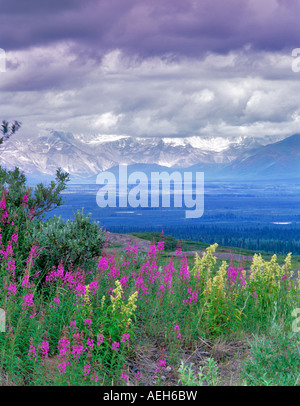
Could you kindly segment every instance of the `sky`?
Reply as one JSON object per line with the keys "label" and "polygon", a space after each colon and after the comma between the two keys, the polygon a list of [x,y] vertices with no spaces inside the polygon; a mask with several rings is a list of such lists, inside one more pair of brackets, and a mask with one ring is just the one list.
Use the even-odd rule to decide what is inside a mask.
{"label": "sky", "polygon": [[[285,137],[299,132],[300,118],[300,50],[297,58],[300,41],[300,0],[80,0],[0,0],[0,81],[0,119],[22,121],[22,131],[33,136],[46,130],[66,131],[87,136],[98,134],[108,138],[117,135],[130,135],[136,137],[179,137],[186,136],[213,137],[229,137],[246,136],[253,137],[278,136]],[[1,70],[1,55],[5,63],[5,71]]]}

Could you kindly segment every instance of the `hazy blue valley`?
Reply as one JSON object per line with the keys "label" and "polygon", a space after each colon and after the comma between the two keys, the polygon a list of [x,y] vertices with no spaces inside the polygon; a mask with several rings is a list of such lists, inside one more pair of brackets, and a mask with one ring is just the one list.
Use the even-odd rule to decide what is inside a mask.
{"label": "hazy blue valley", "polygon": [[50,216],[59,215],[66,219],[73,219],[73,213],[84,208],[85,213],[92,213],[92,219],[100,222],[101,226],[113,232],[160,231],[178,238],[182,238],[212,243],[216,242],[222,245],[242,247],[250,249],[282,253],[293,252],[293,254],[300,254],[300,182],[280,182],[246,181],[242,182],[205,182],[204,207],[204,213],[202,217],[193,219],[185,219],[185,207],[173,208],[171,192],[171,208],[125,208],[113,207],[99,208],[96,201],[96,195],[101,186],[94,184],[70,184],[63,195],[65,204],[49,214]]}

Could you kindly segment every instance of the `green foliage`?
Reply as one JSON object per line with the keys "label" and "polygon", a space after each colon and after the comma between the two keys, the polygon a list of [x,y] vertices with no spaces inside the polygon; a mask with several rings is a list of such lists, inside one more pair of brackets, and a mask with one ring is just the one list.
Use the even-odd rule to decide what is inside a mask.
{"label": "green foliage", "polygon": [[300,357],[300,342],[297,333],[289,332],[284,331],[283,325],[277,324],[273,324],[267,335],[255,336],[250,342],[250,355],[244,363],[242,368],[241,375],[248,386],[273,386],[277,385],[284,386],[289,386],[300,385],[299,361]]}
{"label": "green foliage", "polygon": [[178,371],[180,378],[178,382],[185,386],[203,386],[205,382],[209,386],[217,386],[220,380],[218,367],[216,362],[213,358],[209,358],[205,361],[204,366],[200,366],[197,374],[195,374],[193,370],[194,364],[195,363],[191,363],[186,366],[182,360]]}
{"label": "green foliage", "polygon": [[66,266],[73,265],[73,267],[83,267],[96,257],[99,257],[103,249],[105,242],[104,232],[100,227],[98,222],[91,222],[91,214],[86,215],[78,210],[74,217],[74,221],[69,220],[65,222],[59,217],[55,216],[45,221],[39,221],[33,232],[33,238],[37,240],[43,248],[38,260],[38,266],[46,271],[62,262]]}

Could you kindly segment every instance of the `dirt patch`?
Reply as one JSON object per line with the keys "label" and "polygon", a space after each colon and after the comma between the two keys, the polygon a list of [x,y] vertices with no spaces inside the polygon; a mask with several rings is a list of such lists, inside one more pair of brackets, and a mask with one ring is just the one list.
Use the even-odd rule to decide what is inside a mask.
{"label": "dirt patch", "polygon": [[108,244],[118,244],[122,245],[122,247],[110,248],[107,249],[107,251],[116,250],[116,251],[120,251],[127,247],[127,246],[135,244],[138,245],[140,251],[143,251],[148,252],[151,242],[147,240],[141,239],[137,237],[126,234],[116,233],[107,232],[106,235],[106,239]]}

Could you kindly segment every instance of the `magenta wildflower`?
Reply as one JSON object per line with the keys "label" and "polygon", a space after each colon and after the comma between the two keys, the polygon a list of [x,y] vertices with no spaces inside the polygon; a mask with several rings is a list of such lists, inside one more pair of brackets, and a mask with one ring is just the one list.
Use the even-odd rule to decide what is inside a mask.
{"label": "magenta wildflower", "polygon": [[159,361],[155,372],[159,372],[161,368],[162,369],[166,369],[166,359],[160,359]]}
{"label": "magenta wildflower", "polygon": [[30,284],[29,277],[30,279],[29,275],[24,275],[23,278],[22,283],[22,287],[30,288]]}
{"label": "magenta wildflower", "polygon": [[104,336],[102,334],[98,334],[97,337],[97,346],[99,346],[99,345],[103,344]]}
{"label": "magenta wildflower", "polygon": [[33,293],[27,293],[26,296],[23,297],[23,301],[22,306],[28,307],[33,306]]}
{"label": "magenta wildflower", "polygon": [[17,246],[18,242],[17,244],[18,238],[18,234],[14,233],[13,233],[11,237],[10,241],[15,243]]}
{"label": "magenta wildflower", "polygon": [[122,379],[126,382],[128,382],[128,378],[126,374],[122,373],[120,377],[120,379]]}
{"label": "magenta wildflower", "polygon": [[87,344],[86,344],[88,348],[88,349],[92,350],[94,347],[94,340],[90,338],[87,339]]}
{"label": "magenta wildflower", "polygon": [[92,322],[92,320],[90,319],[86,319],[82,322],[87,325],[88,325],[89,328]]}
{"label": "magenta wildflower", "polygon": [[74,329],[76,328],[76,320],[74,321],[69,323],[69,326]]}
{"label": "magenta wildflower", "polygon": [[123,334],[122,339],[121,337],[121,342],[125,344],[126,347],[130,346],[129,345],[129,341],[130,335],[128,334]]}
{"label": "magenta wildflower", "polygon": [[98,263],[97,270],[104,271],[108,268],[108,262],[106,258],[105,257],[101,257]]}
{"label": "magenta wildflower", "polygon": [[70,344],[69,340],[65,339],[62,339],[58,341],[58,347],[59,353],[58,357],[61,358],[65,358],[66,354],[69,353],[70,353]]}
{"label": "magenta wildflower", "polygon": [[188,265],[187,258],[185,257],[181,259],[182,265],[180,269],[179,276],[180,277],[184,280],[186,279],[188,282],[190,279],[190,275]]}
{"label": "magenta wildflower", "polygon": [[72,346],[72,354],[74,358],[80,358],[80,355],[84,353],[83,352],[84,350],[82,345],[81,344],[77,344]]}
{"label": "magenta wildflower", "polygon": [[175,253],[176,258],[177,257],[181,257],[183,255],[182,250],[181,248],[178,248]]}
{"label": "magenta wildflower", "polygon": [[112,342],[112,350],[118,351],[119,349],[119,343],[118,342],[114,342],[113,344]]}
{"label": "magenta wildflower", "polygon": [[177,336],[178,339],[182,339],[181,338],[180,328],[178,324],[176,324],[174,328],[174,332],[175,331],[178,333]]}
{"label": "magenta wildflower", "polygon": [[142,373],[139,371],[137,371],[135,375],[135,379],[140,380],[142,376]]}
{"label": "magenta wildflower", "polygon": [[5,210],[6,204],[6,200],[4,196],[3,196],[1,200],[0,201],[0,210]]}
{"label": "magenta wildflower", "polygon": [[33,245],[26,260],[26,264],[34,265],[33,264],[33,257],[36,257],[38,252],[38,247],[37,245]]}
{"label": "magenta wildflower", "polygon": [[89,285],[91,292],[95,293],[97,289],[98,285],[98,281],[96,280],[94,281],[92,281]]}
{"label": "magenta wildflower", "polygon": [[52,304],[50,304],[51,309],[53,306],[55,310],[56,309],[57,309],[59,305],[60,299],[58,297],[54,297],[56,298],[53,298],[53,300],[55,303],[54,307]]}
{"label": "magenta wildflower", "polygon": [[25,194],[24,196],[23,194],[22,201],[24,204],[28,204],[28,195]]}
{"label": "magenta wildflower", "polygon": [[86,364],[85,366],[84,364],[84,369],[83,373],[85,377],[86,380],[86,376],[90,373],[91,369],[90,365]]}
{"label": "magenta wildflower", "polygon": [[95,382],[95,384],[98,380],[98,374],[95,374],[95,376],[93,375],[91,375],[91,380]]}
{"label": "magenta wildflower", "polygon": [[62,363],[58,364],[59,375],[60,374],[64,374],[67,366],[70,364],[68,361],[63,361]]}
{"label": "magenta wildflower", "polygon": [[7,289],[8,289],[8,292],[10,296],[15,296],[17,292],[17,287],[16,283],[13,283],[9,285]]}
{"label": "magenta wildflower", "polygon": [[36,348],[32,345],[30,345],[29,352],[28,351],[28,356],[31,356],[36,357],[37,353],[36,355]]}
{"label": "magenta wildflower", "polygon": [[40,347],[40,348],[42,352],[42,357],[45,358],[43,359],[48,358],[49,346],[49,342],[45,340],[46,341],[42,341],[42,343]]}

